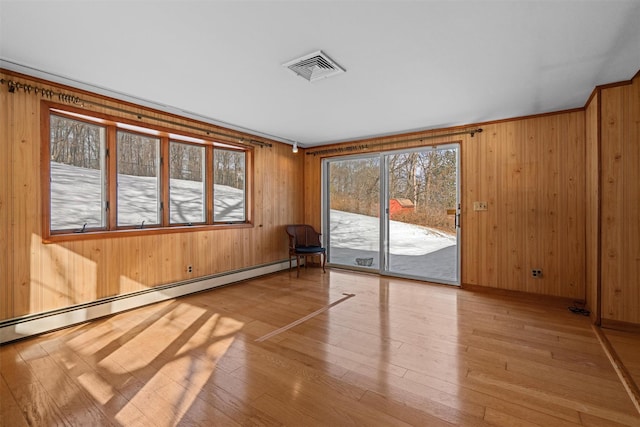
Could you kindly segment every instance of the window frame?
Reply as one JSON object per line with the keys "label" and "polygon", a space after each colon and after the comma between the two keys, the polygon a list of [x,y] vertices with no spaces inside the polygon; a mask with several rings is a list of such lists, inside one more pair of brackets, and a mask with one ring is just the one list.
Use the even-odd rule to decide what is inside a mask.
{"label": "window frame", "polygon": [[[156,217],[160,223],[152,223],[147,226],[151,228],[163,227],[163,190],[164,186],[162,170],[162,161],[163,157],[162,148],[163,141],[162,137],[153,135],[135,130],[131,130],[117,126],[115,127],[116,137],[115,151],[110,149],[110,153],[115,153],[112,158],[116,166],[116,174],[113,180],[116,190],[116,195],[115,204],[109,200],[111,209],[115,210],[116,221],[112,226],[116,229],[123,229],[144,228],[144,222],[140,225],[133,223],[120,224],[122,211],[119,212],[121,195],[118,191],[118,187],[124,187],[120,185],[120,175],[128,175],[126,174],[121,174],[118,169],[119,145],[118,135],[121,133],[148,138],[155,138],[158,142],[157,147],[157,160],[158,164],[156,169],[157,193],[158,200],[156,202],[158,211]],[[107,182],[110,182],[110,176],[107,174]],[[110,224],[108,223],[108,229]]]}
{"label": "window frame", "polygon": [[208,175],[207,170],[207,166],[208,150],[205,149],[203,153],[203,158],[201,161],[204,175],[203,180],[203,209],[204,221],[192,222],[172,222],[172,217],[171,178],[171,148],[172,144],[180,144],[193,147],[204,148],[201,144],[196,143],[192,141],[185,141],[178,138],[169,138],[169,154],[167,164],[168,162],[168,178],[167,183],[169,186],[168,190],[169,194],[168,201],[168,223],[172,226],[181,226],[206,225],[210,215],[210,210],[208,205],[209,199],[207,196],[207,191],[209,187],[207,184],[207,179]]}
{"label": "window frame", "polygon": [[[186,131],[177,126],[173,128],[101,113],[48,101],[42,100],[41,119],[41,173],[42,215],[42,238],[45,243],[64,241],[184,232],[253,227],[253,171],[254,147],[243,144]],[[105,229],[75,230],[51,230],[51,184],[50,180],[51,168],[50,160],[51,140],[50,131],[51,115],[62,117],[106,127],[105,173],[106,177],[106,225]],[[141,227],[117,226],[117,131],[130,132],[160,139],[160,163],[159,168],[160,224]],[[190,144],[204,147],[204,180],[206,220],[202,223],[171,223],[170,214],[170,157],[169,152],[171,142]],[[228,223],[214,222],[213,204],[213,178],[214,148],[237,150],[245,153],[245,173],[244,192],[245,220]]]}
{"label": "window frame", "polygon": [[[70,120],[101,128],[102,138],[100,145],[100,167],[99,171],[100,175],[100,199],[99,203],[101,212],[101,223],[99,226],[89,225],[88,228],[86,223],[82,226],[82,230],[91,231],[105,231],[109,220],[105,209],[108,198],[108,184],[106,179],[108,167],[106,152],[107,142],[107,128],[102,123],[90,122],[66,115],[60,114],[54,112],[49,114],[49,127],[51,124],[52,116],[65,120]],[[51,128],[50,126],[47,134],[49,145],[47,149],[47,163],[48,171],[45,177],[49,186],[48,192],[49,196],[49,214],[47,223],[52,233],[57,234],[73,233],[77,229],[80,224],[79,222],[75,228],[58,228],[54,230],[52,228],[53,215],[51,213],[51,206],[52,202],[51,191],[53,186],[53,182],[51,174]]]}
{"label": "window frame", "polygon": [[[244,205],[244,220],[233,220],[228,218],[224,220],[224,218],[216,220],[216,216],[215,211],[216,207],[215,202],[215,185],[217,185],[215,180],[215,176],[217,164],[215,162],[215,156],[212,157],[212,163],[211,163],[213,182],[212,180],[212,185],[209,190],[210,195],[212,199],[212,208],[213,222],[216,224],[227,224],[242,223],[246,221],[247,217],[246,189],[247,174],[246,173],[247,157],[245,152],[244,167],[244,171],[245,177],[244,181],[243,192],[245,200]],[[227,147],[214,147],[212,151],[214,154],[216,150],[230,152],[235,151]]]}

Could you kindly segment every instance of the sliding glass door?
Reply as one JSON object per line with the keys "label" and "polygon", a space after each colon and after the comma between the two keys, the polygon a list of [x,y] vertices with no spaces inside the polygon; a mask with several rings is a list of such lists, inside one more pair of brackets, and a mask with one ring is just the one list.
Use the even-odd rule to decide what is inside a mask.
{"label": "sliding glass door", "polygon": [[458,146],[447,146],[394,153],[385,155],[386,179],[385,203],[387,207],[383,228],[388,242],[385,246],[385,271],[392,274],[426,279],[434,282],[458,284],[458,217],[459,213],[458,194]]}
{"label": "sliding glass door", "polygon": [[324,184],[328,189],[325,205],[325,222],[329,226],[322,229],[327,230],[328,262],[346,266],[355,266],[368,269],[380,269],[380,230],[379,226],[380,208],[380,156],[367,156],[365,157],[353,157],[342,160],[334,160],[325,164],[325,175],[331,178]]}
{"label": "sliding glass door", "polygon": [[446,146],[431,147],[361,156],[325,160],[324,167],[325,214],[324,219],[330,263],[347,267],[370,269],[386,274],[450,284],[459,284],[459,197],[458,144],[451,144]]}

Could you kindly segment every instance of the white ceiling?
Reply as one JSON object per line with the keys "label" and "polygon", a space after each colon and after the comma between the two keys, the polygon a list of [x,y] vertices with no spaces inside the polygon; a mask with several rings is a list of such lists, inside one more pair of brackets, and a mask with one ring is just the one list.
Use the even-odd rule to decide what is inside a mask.
{"label": "white ceiling", "polygon": [[[214,123],[224,123],[287,142],[297,141],[306,147],[372,136],[465,124],[582,107],[595,86],[630,79],[640,70],[640,1],[267,1],[0,1],[0,66],[86,88],[174,112],[178,111]],[[292,74],[280,64],[320,49],[346,69],[347,73],[311,83]]]}

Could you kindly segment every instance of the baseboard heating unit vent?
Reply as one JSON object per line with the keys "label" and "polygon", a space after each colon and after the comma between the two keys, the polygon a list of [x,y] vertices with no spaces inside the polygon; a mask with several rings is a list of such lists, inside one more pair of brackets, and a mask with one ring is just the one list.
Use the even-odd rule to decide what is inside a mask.
{"label": "baseboard heating unit vent", "polygon": [[285,260],[218,274],[187,281],[168,284],[128,294],[105,298],[100,300],[51,311],[0,321],[0,345],[28,337],[82,323],[154,303],[212,289],[218,287],[238,283],[253,278],[289,269],[289,263]]}

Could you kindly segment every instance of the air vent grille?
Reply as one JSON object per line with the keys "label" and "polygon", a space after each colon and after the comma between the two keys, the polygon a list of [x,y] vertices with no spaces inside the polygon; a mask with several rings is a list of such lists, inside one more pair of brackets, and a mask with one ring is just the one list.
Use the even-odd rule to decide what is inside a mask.
{"label": "air vent grille", "polygon": [[320,79],[343,73],[347,71],[339,65],[325,54],[321,51],[317,51],[286,63],[282,65],[287,68],[297,75],[311,82]]}

